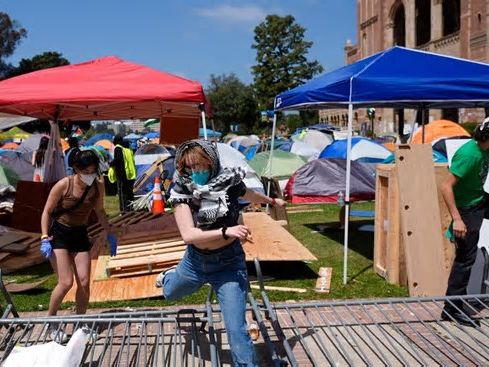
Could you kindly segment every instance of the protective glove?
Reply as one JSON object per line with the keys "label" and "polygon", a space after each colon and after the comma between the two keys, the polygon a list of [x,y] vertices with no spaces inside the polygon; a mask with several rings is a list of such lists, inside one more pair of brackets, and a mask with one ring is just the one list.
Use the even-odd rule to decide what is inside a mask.
{"label": "protective glove", "polygon": [[46,259],[49,259],[52,255],[52,250],[51,239],[47,238],[46,238],[42,240],[41,241],[40,251],[41,253]]}
{"label": "protective glove", "polygon": [[109,242],[110,250],[110,256],[112,257],[116,256],[117,252],[117,239],[115,235],[111,233],[108,233],[107,236],[107,241]]}

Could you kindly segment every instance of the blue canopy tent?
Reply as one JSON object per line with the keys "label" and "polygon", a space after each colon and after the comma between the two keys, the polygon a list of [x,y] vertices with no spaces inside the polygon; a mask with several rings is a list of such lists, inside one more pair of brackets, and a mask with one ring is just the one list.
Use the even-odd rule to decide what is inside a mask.
{"label": "blue canopy tent", "polygon": [[[421,108],[419,109],[435,108],[489,107],[489,65],[483,63],[396,46],[349,65],[323,75],[293,89],[283,92],[276,96],[274,103],[276,111],[305,109],[348,108],[347,166],[345,195],[346,209],[346,217],[344,243],[344,265],[343,280],[346,285],[347,277],[348,226],[350,190],[352,128],[354,107]],[[276,114],[274,120],[274,129],[276,125]]]}
{"label": "blue canopy tent", "polygon": [[[204,128],[199,128],[199,137],[206,137],[204,136],[211,137],[221,137],[222,135],[222,133],[211,129],[208,129],[204,130]],[[205,134],[206,132],[207,134],[207,135]]]}

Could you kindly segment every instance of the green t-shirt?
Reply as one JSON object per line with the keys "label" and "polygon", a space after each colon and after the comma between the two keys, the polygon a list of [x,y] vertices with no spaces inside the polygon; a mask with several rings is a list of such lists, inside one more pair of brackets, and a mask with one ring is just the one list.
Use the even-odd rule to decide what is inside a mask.
{"label": "green t-shirt", "polygon": [[476,141],[472,139],[459,148],[454,155],[449,170],[459,179],[453,189],[456,205],[459,209],[460,208],[476,204],[482,200],[484,196],[484,192],[483,188],[488,172],[488,152],[481,149],[478,145]]}

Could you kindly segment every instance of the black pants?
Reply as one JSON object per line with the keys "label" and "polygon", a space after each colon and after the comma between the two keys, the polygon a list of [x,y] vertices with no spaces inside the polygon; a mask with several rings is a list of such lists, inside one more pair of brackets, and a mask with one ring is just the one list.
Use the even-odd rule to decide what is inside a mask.
{"label": "black pants", "polygon": [[[483,219],[488,217],[489,211],[487,208],[488,201],[484,200],[480,203],[473,206],[463,208],[459,208],[459,212],[467,230],[465,237],[461,238],[455,237],[456,254],[449,278],[446,294],[447,296],[460,295],[467,295],[467,289],[472,267],[476,259],[477,253],[477,246],[479,239],[479,233]],[[453,302],[458,307],[462,307],[462,302]]]}
{"label": "black pants", "polygon": [[135,180],[131,180],[121,179],[117,178],[117,186],[119,201],[119,208],[121,213],[126,212],[131,210],[130,206],[130,202],[134,201],[134,196],[133,189]]}

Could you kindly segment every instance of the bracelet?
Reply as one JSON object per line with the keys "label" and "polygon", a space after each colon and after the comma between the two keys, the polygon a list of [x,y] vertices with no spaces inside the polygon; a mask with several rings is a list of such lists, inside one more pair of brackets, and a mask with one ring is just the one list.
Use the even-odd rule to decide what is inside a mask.
{"label": "bracelet", "polygon": [[42,235],[41,237],[41,241],[42,240],[49,238],[49,236],[47,235]]}
{"label": "bracelet", "polygon": [[227,226],[225,225],[224,225],[221,230],[223,239],[226,240],[230,239],[228,238],[230,237],[226,235]]}
{"label": "bracelet", "polygon": [[276,205],[276,200],[277,199],[273,198],[272,199],[271,205],[274,206]]}

